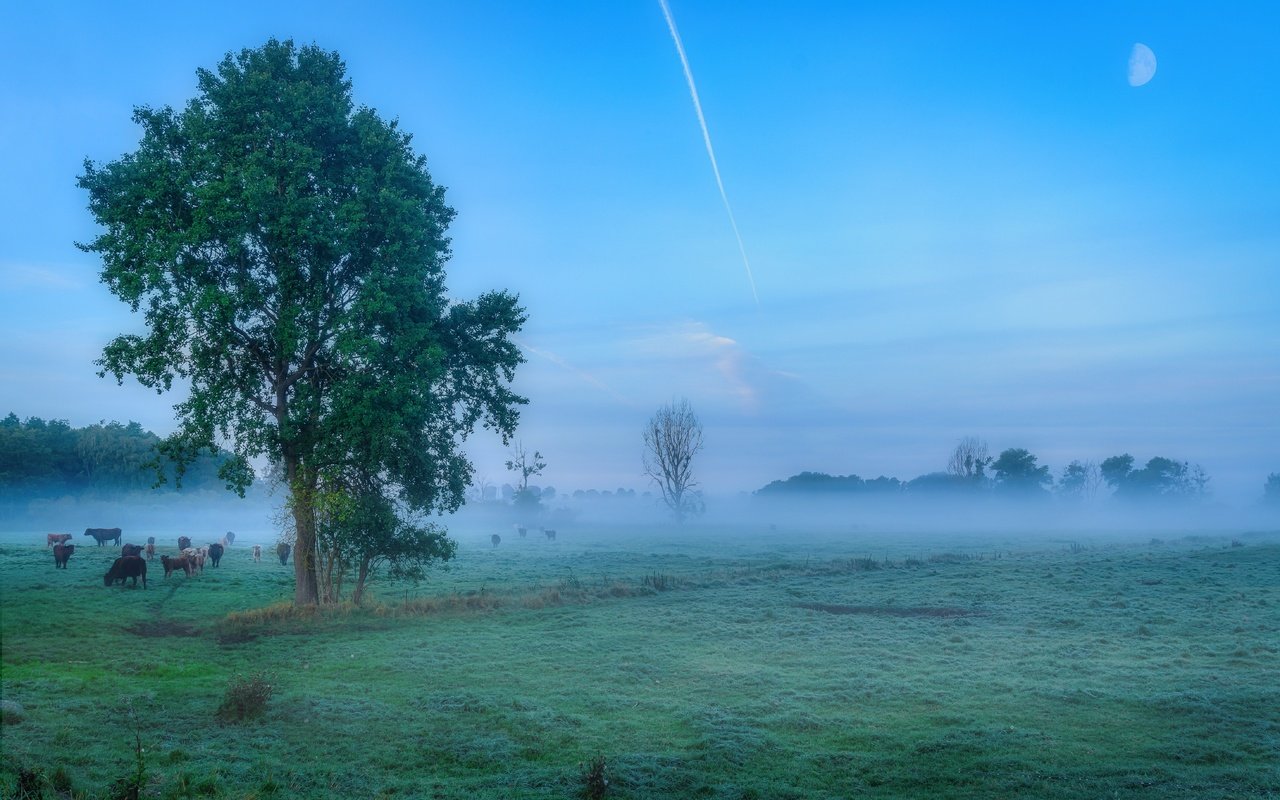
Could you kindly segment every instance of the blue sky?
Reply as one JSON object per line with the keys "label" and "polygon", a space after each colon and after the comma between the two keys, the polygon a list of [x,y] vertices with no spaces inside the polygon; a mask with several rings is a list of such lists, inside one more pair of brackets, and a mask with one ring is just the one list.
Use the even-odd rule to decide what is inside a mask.
{"label": "blue sky", "polygon": [[[705,150],[676,50],[657,0],[599,3],[404,3],[208,4],[183,10],[167,4],[26,4],[6,10],[0,38],[0,413],[65,418],[76,424],[132,418],[162,433],[171,427],[171,399],[95,377],[92,362],[110,336],[139,324],[98,282],[95,261],[72,246],[95,232],[76,180],[83,160],[110,161],[136,146],[133,105],[181,105],[194,93],[196,69],[274,35],[339,51],[346,61],[357,101],[401,120],[457,211],[449,288],[463,298],[494,287],[518,291],[530,314],[518,388],[531,399],[519,437],[550,463],[543,481],[563,489],[641,487],[640,426],[661,402],[688,396],[707,428],[700,473],[708,491],[745,491],[805,469],[907,478],[941,468],[957,439],[976,434],[998,450],[1026,446],[1057,473],[1071,459],[1161,455],[1203,464],[1221,500],[1250,503],[1280,462],[1280,54],[1280,12],[1274,4],[1079,3],[1048,11],[1035,4],[736,3],[670,0],[759,293],[756,304]],[[1147,85],[1129,86],[1127,56],[1138,41],[1154,50],[1159,68]],[[503,449],[479,435],[472,448],[481,475],[504,482]]]}

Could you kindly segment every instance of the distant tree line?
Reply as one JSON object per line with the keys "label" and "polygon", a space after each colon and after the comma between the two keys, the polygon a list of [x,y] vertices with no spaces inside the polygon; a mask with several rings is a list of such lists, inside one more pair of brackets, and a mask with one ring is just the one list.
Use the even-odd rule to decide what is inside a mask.
{"label": "distant tree line", "polygon": [[[142,428],[139,423],[103,422],[75,429],[65,420],[45,420],[35,416],[22,420],[10,412],[0,423],[0,489],[33,494],[96,493],[143,491],[152,489],[163,474],[167,489],[175,485],[175,475],[158,456],[159,436]],[[187,467],[181,476],[181,487],[189,489],[224,488],[216,472],[229,454],[205,452]]]}
{"label": "distant tree line", "polygon": [[[803,472],[783,480],[775,480],[754,493],[760,497],[811,496],[984,496],[1043,500],[1055,495],[1067,501],[1080,502],[1097,498],[1106,490],[1119,501],[1193,502],[1208,497],[1210,478],[1201,466],[1157,455],[1140,467],[1130,453],[1111,457],[1099,462],[1074,460],[1065,467],[1056,481],[1048,466],[1039,464],[1036,456],[1025,448],[1009,448],[992,458],[985,443],[975,437],[965,437],[952,451],[945,470],[928,473],[906,481],[883,476],[868,480],[855,475],[833,475],[817,472]],[[1280,506],[1280,474],[1272,473],[1264,485],[1264,502]]]}

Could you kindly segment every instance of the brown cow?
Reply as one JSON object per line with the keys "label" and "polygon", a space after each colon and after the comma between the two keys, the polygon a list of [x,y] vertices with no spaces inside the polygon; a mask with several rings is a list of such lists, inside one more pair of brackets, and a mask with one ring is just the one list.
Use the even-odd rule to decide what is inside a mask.
{"label": "brown cow", "polygon": [[147,560],[152,560],[154,558],[156,551],[154,541],[149,541],[147,544],[145,550]]}
{"label": "brown cow", "polygon": [[71,533],[49,533],[47,536],[47,547],[67,543],[73,538]]}
{"label": "brown cow", "polygon": [[282,565],[287,565],[291,550],[291,547],[288,543],[282,542],[277,545],[277,555]]}
{"label": "brown cow", "polygon": [[119,581],[123,587],[127,578],[132,578],[135,589],[140,576],[142,579],[142,585],[145,590],[147,586],[146,574],[147,568],[146,561],[138,556],[127,556],[116,559],[104,577],[104,586],[112,586],[114,582]]}
{"label": "brown cow", "polygon": [[164,554],[161,558],[165,573],[166,580],[173,571],[182,570],[189,578],[192,573],[192,565],[189,558],[185,557],[171,557]]}
{"label": "brown cow", "polygon": [[143,545],[127,544],[122,545],[122,557],[127,556],[140,556],[144,551]]}
{"label": "brown cow", "polygon": [[55,568],[61,568],[66,569],[68,559],[74,553],[75,545],[59,543],[54,545]]}

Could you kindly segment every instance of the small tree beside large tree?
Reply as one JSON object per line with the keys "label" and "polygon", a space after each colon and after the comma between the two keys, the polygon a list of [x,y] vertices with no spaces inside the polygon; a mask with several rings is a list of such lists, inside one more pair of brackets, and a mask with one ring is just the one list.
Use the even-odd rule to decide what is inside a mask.
{"label": "small tree beside large tree", "polygon": [[682,399],[660,407],[643,430],[643,462],[645,473],[659,489],[664,502],[678,522],[682,522],[690,516],[703,510],[702,496],[696,490],[697,483],[692,472],[692,460],[703,447],[703,431],[701,423],[687,399]]}
{"label": "small tree beside large tree", "polygon": [[[214,71],[198,69],[198,95],[182,109],[138,107],[133,114],[143,134],[137,150],[101,167],[86,161],[80,185],[103,232],[81,248],[103,258],[102,282],[146,320],[146,334],[123,334],[108,344],[98,365],[121,382],[126,374],[161,392],[185,381],[189,394],[175,406],[178,430],[163,443],[163,451],[180,465],[221,443],[235,453],[220,473],[229,486],[242,492],[253,478],[249,460],[265,457],[285,478],[295,530],[295,603],[317,604],[317,503],[322,494],[349,487],[351,476],[377,478],[370,493],[352,495],[353,504],[410,514],[450,511],[460,506],[473,469],[459,445],[477,426],[493,429],[506,443],[515,430],[521,398],[509,388],[522,357],[513,340],[526,318],[514,295],[499,291],[462,303],[446,296],[444,266],[450,255],[447,227],[454,215],[407,134],[369,108],[357,108],[338,54],[272,40],[260,48],[227,55]],[[377,535],[395,533],[389,518]]]}

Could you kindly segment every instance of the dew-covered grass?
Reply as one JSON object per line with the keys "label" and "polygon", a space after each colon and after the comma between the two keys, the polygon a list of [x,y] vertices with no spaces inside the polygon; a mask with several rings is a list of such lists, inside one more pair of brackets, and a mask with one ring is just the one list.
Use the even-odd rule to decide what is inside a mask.
{"label": "dew-covered grass", "polygon": [[[3,792],[14,792],[20,768],[40,773],[51,798],[56,770],[63,796],[99,797],[135,767],[134,734],[143,744],[148,798],[372,797],[567,798],[585,790],[592,759],[604,758],[608,797],[807,798],[891,797],[1166,798],[1275,797],[1280,785],[1280,534],[1174,536],[1161,543],[1116,537],[936,537],[698,527],[683,529],[562,527],[555,542],[506,534],[495,549],[484,531],[459,530],[460,558],[421,587],[375,584],[371,606],[303,616],[291,610],[292,569],[234,546],[220,568],[165,581],[157,560],[147,590],[103,587],[107,548],[79,547],[67,570],[55,570],[44,542],[0,545],[0,632],[3,654]],[[273,687],[262,716],[231,724],[217,717],[231,683],[264,675]]]}

